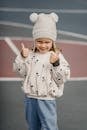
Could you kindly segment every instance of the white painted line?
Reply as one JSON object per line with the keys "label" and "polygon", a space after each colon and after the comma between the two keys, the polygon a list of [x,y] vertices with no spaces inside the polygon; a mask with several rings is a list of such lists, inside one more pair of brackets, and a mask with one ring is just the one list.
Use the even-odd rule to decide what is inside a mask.
{"label": "white painted line", "polygon": [[[17,77],[10,77],[12,78],[8,77],[0,77],[0,81],[23,81],[23,78]],[[67,81],[82,81],[87,80],[87,77],[72,77]]]}
{"label": "white painted line", "polygon": [[22,12],[20,13],[24,12],[27,13],[31,12],[29,13],[34,12],[39,12],[37,13],[42,12],[48,13],[53,12],[59,13],[70,14],[87,14],[87,9],[41,9],[35,8],[37,9],[33,8],[26,8],[28,9],[24,8],[12,8],[4,7],[0,7],[0,11],[7,12]]}
{"label": "white painted line", "polygon": [[68,80],[71,81],[80,81],[87,80],[87,77],[72,77]]}
{"label": "white painted line", "polygon": [[13,78],[5,77],[1,77],[0,80],[1,81],[22,81],[24,79],[22,78],[17,77]]}
{"label": "white painted line", "polygon": [[58,33],[61,34],[74,37],[83,39],[87,40],[87,35],[80,34],[67,31],[65,31],[59,30]]}
{"label": "white painted line", "polygon": [[17,55],[19,55],[19,50],[18,49],[11,40],[10,38],[6,37],[4,38],[6,39],[4,39],[13,52]]}
{"label": "white painted line", "polygon": [[[72,36],[73,37],[82,39],[87,40],[87,35],[81,34],[76,33],[67,31],[59,30],[58,29],[58,34],[60,34],[68,36]],[[0,21],[0,24],[5,25],[7,25],[15,27],[20,27],[30,29],[32,29],[32,26],[30,25],[17,23],[6,21]]]}
{"label": "white painted line", "polygon": [[30,29],[32,29],[32,26],[27,24],[23,24],[14,22],[6,21],[0,21],[0,24],[8,26],[19,27]]}

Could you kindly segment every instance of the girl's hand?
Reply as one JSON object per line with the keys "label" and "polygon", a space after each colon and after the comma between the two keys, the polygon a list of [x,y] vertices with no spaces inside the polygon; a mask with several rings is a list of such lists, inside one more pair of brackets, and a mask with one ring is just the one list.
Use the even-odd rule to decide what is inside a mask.
{"label": "girl's hand", "polygon": [[60,53],[56,53],[52,51],[51,54],[50,59],[50,63],[55,63],[58,59],[59,61],[59,57],[58,54]]}
{"label": "girl's hand", "polygon": [[28,57],[29,53],[29,49],[25,47],[23,43],[21,45],[22,49],[21,54],[24,58]]}

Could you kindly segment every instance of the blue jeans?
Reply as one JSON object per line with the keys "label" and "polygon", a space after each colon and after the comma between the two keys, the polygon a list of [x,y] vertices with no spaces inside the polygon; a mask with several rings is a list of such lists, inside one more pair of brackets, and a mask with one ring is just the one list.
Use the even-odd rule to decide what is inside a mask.
{"label": "blue jeans", "polygon": [[56,105],[56,101],[54,100],[43,100],[31,98],[25,97],[25,105],[26,119],[28,124],[29,130],[58,130],[57,121]]}

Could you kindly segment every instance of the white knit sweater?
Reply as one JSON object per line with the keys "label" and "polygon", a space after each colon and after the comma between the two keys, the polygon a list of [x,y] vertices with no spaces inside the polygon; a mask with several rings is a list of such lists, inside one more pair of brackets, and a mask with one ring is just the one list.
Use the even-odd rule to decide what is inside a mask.
{"label": "white knit sweater", "polygon": [[16,57],[14,64],[14,69],[24,78],[24,82],[22,88],[25,94],[29,97],[42,99],[51,100],[55,98],[55,97],[59,97],[63,95],[64,88],[64,84],[67,79],[69,79],[70,75],[70,70],[69,65],[61,53],[59,55],[59,65],[54,67],[50,62],[50,52],[48,52],[44,54],[39,53],[35,52],[30,52],[28,57],[26,58],[24,58],[20,55]]}

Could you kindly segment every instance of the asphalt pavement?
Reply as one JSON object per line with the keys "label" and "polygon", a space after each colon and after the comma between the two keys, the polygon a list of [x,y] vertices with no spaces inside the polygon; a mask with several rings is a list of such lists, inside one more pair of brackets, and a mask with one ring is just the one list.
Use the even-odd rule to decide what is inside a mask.
{"label": "asphalt pavement", "polygon": [[[87,130],[87,80],[83,80],[85,81],[68,81],[65,85],[64,95],[60,98],[57,99],[57,110],[58,120],[59,130]],[[21,89],[21,82],[15,81],[1,81],[0,84],[0,130],[27,130],[27,125],[25,119],[24,101],[24,94]]]}

